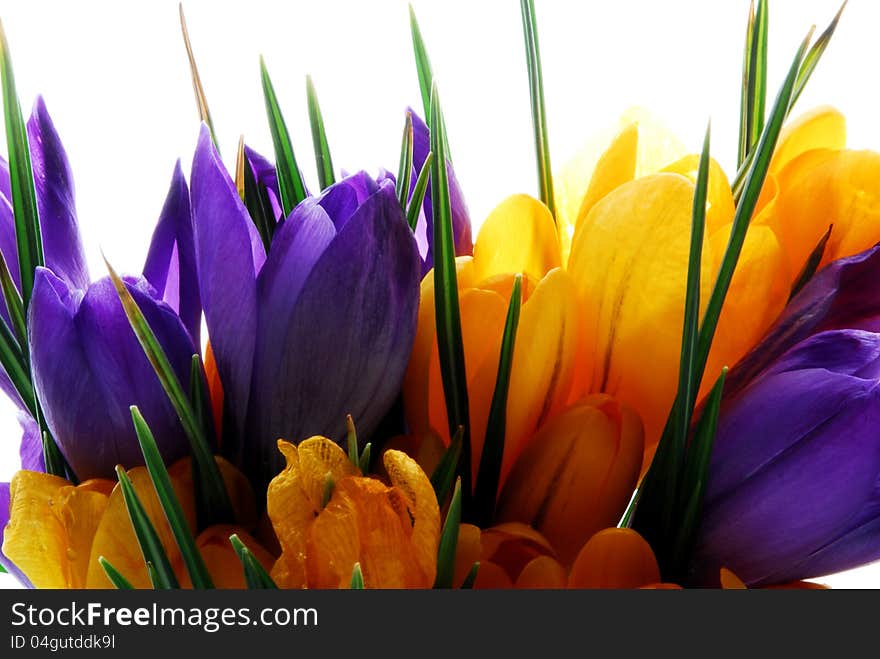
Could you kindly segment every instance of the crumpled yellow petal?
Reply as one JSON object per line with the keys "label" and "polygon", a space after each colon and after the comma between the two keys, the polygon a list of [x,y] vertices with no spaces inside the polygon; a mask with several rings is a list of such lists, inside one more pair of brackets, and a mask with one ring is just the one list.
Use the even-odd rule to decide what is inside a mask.
{"label": "crumpled yellow petal", "polygon": [[515,194],[502,201],[489,215],[481,226],[473,250],[474,280],[480,281],[499,274],[525,273],[537,279],[542,278],[548,271],[561,265],[561,255],[555,222],[548,208],[541,202],[525,194]]}
{"label": "crumpled yellow petal", "polygon": [[618,522],[631,496],[639,475],[644,445],[641,423],[633,411],[607,396],[594,396],[554,417],[531,439],[515,464],[498,501],[497,520],[528,523],[549,540],[563,565],[570,565],[586,541],[596,532]]}
{"label": "crumpled yellow petal", "polygon": [[777,176],[778,191],[771,205],[764,209],[762,220],[774,230],[782,246],[792,279],[800,273],[807,259],[829,227],[834,225],[820,266],[842,257],[852,255],[867,249],[880,241],[880,153],[869,151],[841,150],[814,150],[805,153],[791,161]]}
{"label": "crumpled yellow petal", "polygon": [[383,455],[383,463],[392,485],[397,488],[406,496],[412,520],[412,534],[410,541],[415,557],[428,581],[433,584],[436,574],[437,555],[440,535],[440,511],[432,484],[417,462],[403,452],[387,449]]}
{"label": "crumpled yellow petal", "polygon": [[[585,335],[596,339],[588,349],[595,357],[588,391],[608,393],[636,410],[644,422],[646,445],[656,443],[667,417],[677,386],[692,214],[694,186],[685,176],[663,173],[641,178],[620,186],[597,204],[576,230],[568,270],[579,295]],[[707,237],[704,242],[702,272],[712,272],[712,259]],[[701,308],[705,305],[712,283],[712,277],[702,276],[701,281]]]}
{"label": "crumpled yellow petal", "polygon": [[308,539],[306,552],[307,584],[308,588],[349,588],[354,564],[360,562],[365,588],[430,588],[433,584],[433,569],[427,574],[422,566],[424,537],[418,550],[413,542],[414,528],[407,496],[397,487],[388,487],[376,479],[359,477],[347,477],[337,483],[330,500],[308,529]]}
{"label": "crumpled yellow petal", "polygon": [[257,540],[240,527],[232,525],[215,525],[204,530],[196,539],[196,544],[202,556],[215,587],[221,589],[247,589],[242,565],[229,539],[232,534],[236,534],[268,573],[276,559],[260,545]]}
{"label": "crumpled yellow petal", "polygon": [[301,588],[306,585],[306,556],[308,532],[311,525],[321,510],[322,499],[328,474],[337,484],[344,478],[360,473],[337,444],[324,437],[312,437],[300,443],[298,447],[280,439],[277,446],[286,459],[286,466],[269,484],[267,492],[267,510],[282,551],[270,574],[280,587]]}
{"label": "crumpled yellow petal", "polygon": [[10,518],[4,533],[3,552],[28,578],[36,588],[67,588],[80,589],[85,587],[93,538],[107,505],[112,482],[104,480],[88,480],[75,487],[64,479],[48,474],[24,470],[16,473],[10,484]]}
{"label": "crumpled yellow petal", "polygon": [[[416,333],[408,367],[403,384],[405,413],[410,432],[415,435],[421,435],[430,432],[429,411],[429,372],[432,356],[437,353],[434,286],[434,271],[430,270],[423,278],[420,287],[420,300]],[[474,287],[473,258],[465,255],[456,259],[457,280],[460,291]]]}
{"label": "crumpled yellow petal", "polygon": [[584,546],[578,555],[570,572],[568,584],[570,588],[593,589],[597,588],[620,589],[636,588],[660,582],[660,573],[656,559],[649,545],[637,532],[627,528],[609,528],[596,533]]}

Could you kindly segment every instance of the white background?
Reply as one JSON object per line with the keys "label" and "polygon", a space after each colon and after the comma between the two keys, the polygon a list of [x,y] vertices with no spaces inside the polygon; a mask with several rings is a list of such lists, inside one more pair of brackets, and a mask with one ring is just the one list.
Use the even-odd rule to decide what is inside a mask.
{"label": "white background", "polygon": [[[28,112],[35,95],[42,92],[67,150],[75,177],[80,223],[93,279],[104,275],[100,249],[122,271],[139,272],[177,157],[188,172],[198,128],[188,66],[179,30],[176,0],[142,2],[4,0],[0,13],[12,51],[22,107]],[[400,0],[223,1],[189,0],[183,5],[224,157],[231,168],[239,135],[267,155],[272,155],[259,80],[258,57],[265,55],[303,170],[314,187],[315,179],[305,99],[305,76],[310,73],[316,83],[336,169],[396,170],[405,106],[422,111],[412,54],[406,1]],[[553,162],[557,168],[590,136],[606,130],[633,104],[648,107],[697,152],[707,119],[712,118],[714,154],[731,174],[737,138],[740,66],[748,0],[645,0],[587,1],[537,0]],[[519,4],[516,0],[413,0],[443,98],[451,148],[475,226],[503,197],[516,192],[537,193]],[[880,148],[880,101],[875,73],[880,57],[880,2],[851,0],[835,38],[797,109],[828,102],[847,113],[851,146]],[[770,17],[770,86],[774,93],[800,41],[813,23],[822,31],[838,9],[838,0],[773,0]],[[7,480],[17,468],[18,426],[6,400],[0,401],[0,480]],[[822,581],[841,587],[880,586],[880,565]]]}

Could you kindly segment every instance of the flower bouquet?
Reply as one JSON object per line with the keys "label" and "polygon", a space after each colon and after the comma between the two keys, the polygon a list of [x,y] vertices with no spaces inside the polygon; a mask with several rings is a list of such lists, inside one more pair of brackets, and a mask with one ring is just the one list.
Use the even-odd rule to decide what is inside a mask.
{"label": "flower bouquet", "polygon": [[207,102],[181,12],[201,126],[188,178],[178,162],[139,275],[91,277],[84,261],[66,152],[41,98],[26,122],[21,112],[5,37],[0,62],[8,156],[0,174],[0,387],[20,409],[22,470],[0,488],[1,562],[24,584],[39,588],[550,588],[819,587],[806,581],[880,559],[878,500],[880,397],[880,153],[846,149],[844,116],[828,107],[792,112],[842,16],[798,48],[775,97],[767,85],[768,1],[753,2],[746,26],[737,169],[726,173],[712,155],[709,129],[700,153],[689,153],[647,121],[631,117],[595,158],[580,157],[556,172],[551,166],[536,15],[532,0],[520,1],[539,184],[538,197],[516,194],[505,199],[474,229],[453,165],[440,96],[415,14],[410,24],[422,107],[407,110],[396,170],[348,173],[336,169],[315,89],[309,80],[307,103],[319,186],[309,189],[267,67],[261,60],[261,78],[274,162],[241,142],[231,170],[220,157]]}

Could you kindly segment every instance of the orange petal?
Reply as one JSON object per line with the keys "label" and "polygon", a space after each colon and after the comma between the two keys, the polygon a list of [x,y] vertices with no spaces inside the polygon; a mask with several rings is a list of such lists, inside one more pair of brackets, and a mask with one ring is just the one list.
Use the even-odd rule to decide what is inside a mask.
{"label": "orange petal", "polygon": [[267,572],[271,569],[274,559],[256,540],[240,527],[229,525],[215,525],[204,530],[196,539],[197,546],[202,556],[215,587],[222,589],[247,589],[242,565],[229,539],[231,535],[236,534]]}
{"label": "orange petal", "polygon": [[208,341],[206,346],[204,362],[204,366],[211,404],[213,418],[218,444],[222,441],[222,426],[223,416],[224,394],[210,341]]}
{"label": "orange petal", "polygon": [[837,110],[829,106],[820,106],[805,113],[787,123],[781,132],[770,166],[770,173],[779,172],[784,166],[806,151],[817,149],[827,149],[838,150],[846,147],[846,118]]}
{"label": "orange petal", "polygon": [[660,582],[660,574],[656,559],[648,543],[635,531],[625,528],[609,528],[596,533],[584,546],[576,558],[569,577],[569,588],[603,588],[618,589],[637,588],[647,584]]}
{"label": "orange petal", "polygon": [[600,158],[580,205],[577,221],[575,225],[577,232],[577,227],[588,214],[595,204],[617,187],[635,178],[639,133],[637,124],[629,124],[615,138],[609,147]]}
{"label": "orange petal", "polygon": [[555,552],[549,542],[537,531],[526,524],[514,522],[498,524],[483,531],[481,537],[481,564],[486,561],[503,568],[512,581],[518,577],[524,567],[535,558],[539,556],[549,556],[555,558]]}
{"label": "orange petal", "polygon": [[434,489],[429,479],[417,463],[403,452],[391,450],[386,450],[383,456],[383,462],[392,485],[400,490],[406,496],[412,521],[412,535],[410,540],[415,556],[428,580],[433,584],[436,574],[437,553],[440,535],[440,513]]}
{"label": "orange petal", "polygon": [[674,583],[661,582],[657,583],[649,584],[639,587],[642,589],[663,590],[683,590],[683,587]]}
{"label": "orange petal", "polygon": [[280,587],[300,588],[306,585],[305,555],[309,528],[320,511],[326,481],[328,476],[338,483],[345,477],[359,473],[340,447],[328,439],[321,437],[313,437],[302,442],[298,447],[282,440],[278,440],[278,448],[286,458],[286,466],[269,484],[267,492],[267,510],[282,551],[281,555],[272,569],[272,577]]}
{"label": "orange petal", "polygon": [[3,551],[37,588],[85,588],[91,548],[95,533],[108,502],[107,491],[110,481],[96,480],[87,481],[76,487],[64,479],[47,474],[29,471],[18,471],[10,483],[10,517],[4,533]]}
{"label": "orange petal", "polygon": [[637,481],[642,460],[643,442],[641,423],[632,411],[604,396],[576,405],[550,420],[528,444],[515,464],[499,499],[497,515],[499,520],[524,522],[532,525],[544,535],[557,552],[562,563],[569,566],[586,541],[595,533],[616,523],[627,505]]}
{"label": "orange petal", "polygon": [[478,568],[476,579],[474,583],[474,589],[481,590],[509,589],[513,588],[513,584],[507,572],[501,567],[490,561],[481,561]]}
{"label": "orange petal", "polygon": [[456,547],[455,563],[453,583],[457,588],[463,583],[474,563],[480,560],[481,554],[481,530],[476,526],[464,523],[459,526],[458,540]]}
{"label": "orange petal", "polygon": [[726,568],[720,568],[719,580],[722,589],[747,589],[747,587],[741,579],[733,572]]}
{"label": "orange petal", "polygon": [[561,266],[561,255],[556,225],[550,212],[544,204],[528,195],[518,194],[507,198],[493,210],[482,224],[473,249],[474,278],[478,281],[500,274],[524,273],[540,280],[550,269]]}
{"label": "orange petal", "polygon": [[532,560],[523,568],[515,582],[515,587],[522,589],[561,589],[567,586],[567,575],[565,570],[559,562],[548,556],[539,556]]}

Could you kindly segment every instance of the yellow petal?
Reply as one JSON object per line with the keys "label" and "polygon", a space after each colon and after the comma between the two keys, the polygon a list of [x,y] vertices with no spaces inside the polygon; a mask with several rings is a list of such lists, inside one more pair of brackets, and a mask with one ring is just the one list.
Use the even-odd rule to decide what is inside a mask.
{"label": "yellow petal", "polygon": [[[719,164],[715,160],[710,158],[707,191],[706,232],[711,233],[719,228],[732,222],[735,211],[735,206],[733,196],[728,179]],[[689,155],[664,168],[661,172],[675,173],[683,175],[696,185],[699,168],[700,155]]]}
{"label": "yellow petal", "polygon": [[515,343],[506,415],[506,439],[501,476],[502,483],[526,441],[546,421],[565,407],[571,394],[575,373],[586,371],[593,366],[587,363],[585,339],[581,328],[574,285],[567,273],[560,269],[554,269],[542,280],[522,308]]}
{"label": "yellow petal", "polygon": [[[743,247],[721,314],[703,380],[702,393],[707,394],[724,366],[732,367],[750,350],[757,344],[785,306],[790,293],[790,280],[787,264],[776,236],[767,226],[754,225],[749,227]],[[720,263],[731,230],[729,225],[714,233],[710,240],[716,263]]]}
{"label": "yellow petal", "polygon": [[525,273],[539,280],[550,270],[561,265],[561,255],[555,222],[547,207],[539,201],[527,195],[517,194],[507,198],[493,210],[482,224],[474,246],[473,259],[475,280],[479,281],[500,274]]}
{"label": "yellow petal", "polygon": [[618,589],[635,588],[660,582],[660,573],[655,557],[648,543],[635,531],[625,528],[610,528],[598,532],[586,543],[576,559],[569,576],[569,587],[585,589],[605,588]]}
{"label": "yellow petal", "polygon": [[[677,386],[694,187],[688,179],[677,174],[664,173],[642,178],[619,187],[597,204],[576,231],[569,264],[569,273],[578,291],[586,337],[595,337],[590,351],[595,355],[589,391],[608,393],[635,409],[644,422],[646,446],[656,442],[666,420]],[[701,270],[711,272],[711,251],[705,238]],[[701,303],[708,298],[712,278],[704,275],[701,279]]]}
{"label": "yellow petal", "polygon": [[[415,339],[403,387],[405,414],[411,434],[420,435],[430,432],[429,411],[429,371],[432,357],[437,351],[434,287],[434,271],[430,270],[422,280],[420,288],[420,301]],[[473,287],[473,264],[472,257],[457,257],[456,262],[457,280],[460,291]]]}
{"label": "yellow petal", "polygon": [[298,447],[279,439],[278,448],[286,458],[286,466],[269,484],[267,492],[267,511],[283,553],[273,567],[271,575],[280,587],[300,588],[306,585],[306,549],[309,528],[320,511],[327,475],[337,483],[345,477],[359,473],[340,447],[328,439],[321,437],[314,437],[303,441]]}
{"label": "yellow petal", "polygon": [[196,538],[196,542],[215,587],[222,589],[247,589],[242,565],[229,539],[231,535],[236,534],[267,572],[271,569],[275,558],[268,552],[249,534],[241,527],[230,525],[216,525],[206,529]]}
{"label": "yellow petal", "polygon": [[440,513],[434,489],[429,479],[417,463],[403,452],[387,449],[383,456],[383,462],[392,485],[400,490],[407,498],[413,527],[410,541],[416,558],[428,580],[433,584],[436,574],[437,553],[440,535]]}
{"label": "yellow petal", "polygon": [[516,521],[530,524],[547,538],[564,564],[569,566],[586,541],[596,532],[618,522],[633,492],[642,462],[643,440],[641,424],[632,411],[603,396],[575,406],[550,420],[528,444],[516,462],[499,499],[497,517],[500,521]]}
{"label": "yellow petal", "polygon": [[799,274],[806,260],[830,225],[834,225],[821,264],[868,249],[880,240],[880,154],[870,151],[845,151],[812,150],[791,161],[777,176],[778,191],[772,207],[766,210],[767,217],[765,221],[776,233],[782,246],[792,278]]}
{"label": "yellow petal", "polygon": [[85,587],[92,542],[100,520],[107,506],[109,481],[89,480],[76,487],[65,480],[48,474],[29,471],[18,471],[10,483],[10,518],[4,534],[3,552],[28,578],[36,588],[68,588],[79,589]]}
{"label": "yellow petal", "polygon": [[786,124],[781,132],[770,166],[770,172],[775,173],[804,152],[814,149],[827,149],[838,150],[846,147],[846,118],[837,110],[829,106],[820,106],[800,115]]}
{"label": "yellow petal", "polygon": [[596,203],[617,187],[635,178],[637,156],[638,152],[639,129],[637,124],[630,124],[620,132],[599,160],[579,208],[575,229],[587,215]]}

